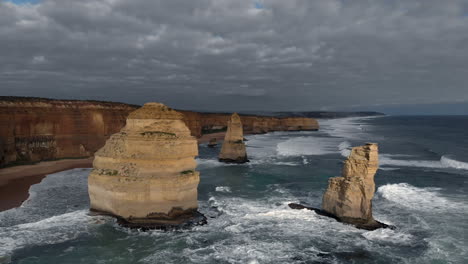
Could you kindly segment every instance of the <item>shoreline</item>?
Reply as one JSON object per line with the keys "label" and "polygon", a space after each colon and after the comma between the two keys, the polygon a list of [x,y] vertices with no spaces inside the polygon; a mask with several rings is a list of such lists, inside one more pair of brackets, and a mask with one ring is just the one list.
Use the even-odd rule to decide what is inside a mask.
{"label": "shoreline", "polygon": [[93,157],[89,158],[77,159],[67,159],[52,161],[46,161],[31,165],[24,165],[5,168],[0,170],[0,212],[20,206],[29,196],[29,189],[31,185],[40,183],[46,175],[70,169],[79,168],[92,168]]}
{"label": "shoreline", "polygon": [[[0,169],[0,212],[21,206],[21,205],[29,196],[29,190],[30,186],[41,182],[47,175],[70,169],[79,168],[92,168],[93,157],[88,158],[76,159],[66,159],[51,161],[44,161],[29,165],[21,165]],[[217,132],[219,133],[206,134],[197,139],[198,143],[199,144],[209,143],[210,139],[215,138],[219,141],[224,139],[225,132]]]}
{"label": "shoreline", "polygon": [[[47,175],[70,169],[79,168],[92,168],[93,157],[77,159],[64,159],[52,161],[44,161],[29,165],[21,165],[0,169],[0,212],[21,206],[21,205],[29,196],[29,190],[30,186],[41,182]],[[198,144],[207,144],[211,139],[216,138],[219,145],[224,139],[226,132],[216,132],[218,133],[205,134],[197,139]],[[246,135],[253,134],[251,133],[243,133]]]}

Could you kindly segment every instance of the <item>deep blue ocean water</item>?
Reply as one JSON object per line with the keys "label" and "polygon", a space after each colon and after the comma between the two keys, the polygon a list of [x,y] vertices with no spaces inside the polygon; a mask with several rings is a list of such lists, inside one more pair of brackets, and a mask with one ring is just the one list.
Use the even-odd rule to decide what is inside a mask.
{"label": "deep blue ocean water", "polygon": [[[247,136],[248,153],[251,163],[244,165],[228,165],[217,162],[218,150],[201,146],[197,169],[202,173],[199,188],[199,210],[208,217],[208,224],[188,231],[172,232],[153,231],[143,232],[121,228],[110,217],[88,216],[87,175],[90,169],[76,169],[49,175],[41,183],[31,187],[31,196],[21,207],[0,213],[0,258],[7,255],[13,263],[336,263],[468,263],[468,116],[416,117],[390,117],[384,117],[320,120],[321,130],[317,132],[280,132]],[[396,230],[383,229],[372,231],[360,230],[306,210],[292,210],[286,205],[291,202],[302,202],[319,208],[329,177],[339,176],[343,162],[351,147],[360,145],[366,142],[377,142],[380,149],[380,168],[375,177],[377,189],[374,199],[374,216],[377,220],[397,226]]]}

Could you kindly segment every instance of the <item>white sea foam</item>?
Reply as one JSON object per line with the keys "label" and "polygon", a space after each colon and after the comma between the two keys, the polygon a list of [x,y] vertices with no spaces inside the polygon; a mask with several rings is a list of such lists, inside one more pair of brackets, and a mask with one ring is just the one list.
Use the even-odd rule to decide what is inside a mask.
{"label": "white sea foam", "polygon": [[451,210],[449,209],[463,210],[467,209],[467,206],[456,201],[452,201],[444,197],[440,193],[441,188],[419,188],[406,183],[401,183],[397,184],[389,184],[379,187],[377,193],[386,199],[400,205],[415,210],[430,211]]}
{"label": "white sea foam", "polygon": [[384,229],[381,228],[373,231],[369,231],[362,234],[366,239],[374,241],[387,243],[398,244],[408,244],[408,245],[412,243],[414,238],[411,234],[405,233],[403,233],[400,231],[393,230],[388,228]]}
{"label": "white sea foam", "polygon": [[245,166],[260,165],[269,164],[281,166],[298,166],[301,164],[297,162],[281,161],[273,157],[270,158],[256,159],[252,159],[247,163],[239,164],[231,163],[227,163],[221,162],[215,159],[196,159],[198,166],[197,168],[201,169],[218,167],[225,166]]}
{"label": "white sea foam", "polygon": [[455,160],[449,158],[443,155],[440,160],[410,160],[394,159],[393,157],[402,156],[397,154],[395,155],[381,154],[379,157],[379,161],[380,165],[385,166],[411,167],[439,168],[446,168],[459,169],[468,170],[468,163]]}
{"label": "white sea foam", "polygon": [[295,137],[279,143],[278,142],[276,151],[279,156],[292,156],[315,155],[321,155],[335,153],[337,144],[336,140],[327,138],[314,137]]}
{"label": "white sea foam", "polygon": [[351,151],[351,146],[350,142],[346,141],[342,141],[338,146],[338,148],[340,152],[343,157],[348,157],[350,155]]}
{"label": "white sea foam", "polygon": [[222,192],[229,193],[231,192],[231,188],[227,186],[217,186],[215,189],[216,192]]}
{"label": "white sea foam", "polygon": [[87,232],[90,225],[100,224],[110,219],[105,217],[92,217],[87,215],[88,210],[80,210],[72,212],[54,216],[35,222],[21,224],[9,227],[0,227],[0,255],[7,255],[12,251],[30,245],[35,245],[56,244],[73,239]]}
{"label": "white sea foam", "polygon": [[449,157],[443,156],[442,155],[440,162],[444,167],[459,169],[468,170],[468,164],[467,162],[463,162],[448,158]]}
{"label": "white sea foam", "polygon": [[326,119],[319,119],[320,127],[320,131],[324,132],[334,137],[352,139],[365,139],[368,137],[367,132],[371,129],[371,125],[363,124],[362,121],[367,120],[373,118],[379,118],[377,117],[352,117],[348,118]]}

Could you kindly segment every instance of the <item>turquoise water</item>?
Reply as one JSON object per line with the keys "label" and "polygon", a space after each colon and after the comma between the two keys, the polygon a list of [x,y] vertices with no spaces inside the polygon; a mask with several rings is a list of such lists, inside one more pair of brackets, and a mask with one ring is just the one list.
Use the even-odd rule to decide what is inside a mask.
{"label": "turquoise water", "polygon": [[[76,169],[49,175],[41,183],[31,187],[31,196],[21,207],[0,213],[0,256],[8,256],[12,263],[332,263],[468,263],[468,257],[468,117],[380,117],[376,118],[352,118],[321,121],[322,130],[318,132],[281,132],[247,136],[248,153],[251,163],[244,165],[228,165],[217,162],[216,158],[218,150],[201,146],[198,160],[201,179],[199,190],[199,210],[208,217],[208,224],[188,231],[172,232],[140,232],[119,227],[111,217],[88,216],[87,175],[90,169]],[[381,167],[376,175],[377,192],[374,198],[374,215],[377,220],[398,226],[396,230],[383,229],[372,231],[361,230],[318,215],[311,211],[288,209],[289,202],[302,202],[318,208],[329,177],[338,176],[349,148],[369,141],[379,143]]]}

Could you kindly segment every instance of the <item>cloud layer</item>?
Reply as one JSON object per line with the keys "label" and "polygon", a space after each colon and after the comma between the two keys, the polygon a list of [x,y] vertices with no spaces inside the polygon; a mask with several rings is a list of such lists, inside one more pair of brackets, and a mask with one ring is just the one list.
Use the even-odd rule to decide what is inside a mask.
{"label": "cloud layer", "polygon": [[143,103],[147,101],[161,101],[178,108],[210,110],[294,110],[340,109],[390,104],[468,102],[468,2],[460,0],[376,0],[256,1],[200,0],[196,1],[116,0],[43,0],[36,4],[16,4],[9,2],[0,2],[0,95],[15,95],[122,101],[132,103]]}

